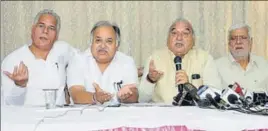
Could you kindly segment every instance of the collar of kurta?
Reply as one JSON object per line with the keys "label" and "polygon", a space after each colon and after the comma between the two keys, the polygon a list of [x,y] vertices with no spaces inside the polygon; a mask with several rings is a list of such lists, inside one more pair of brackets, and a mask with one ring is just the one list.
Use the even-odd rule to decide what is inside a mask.
{"label": "collar of kurta", "polygon": [[27,44],[23,46],[25,47],[23,48],[26,48],[27,52],[32,56],[32,59],[39,60],[48,61],[57,63],[62,60],[59,58],[61,57],[55,57],[53,54],[54,49],[55,51],[55,45],[53,45],[53,46],[49,52],[47,56],[47,59],[45,60],[37,58],[35,56],[30,49],[30,45],[32,44]]}
{"label": "collar of kurta", "polygon": [[[250,59],[248,60],[250,60],[248,64],[254,65],[254,66],[258,67],[258,64],[255,56],[251,53],[250,52],[249,57]],[[231,65],[238,64],[239,64],[234,58],[230,52],[228,54],[228,58],[231,64]]]}

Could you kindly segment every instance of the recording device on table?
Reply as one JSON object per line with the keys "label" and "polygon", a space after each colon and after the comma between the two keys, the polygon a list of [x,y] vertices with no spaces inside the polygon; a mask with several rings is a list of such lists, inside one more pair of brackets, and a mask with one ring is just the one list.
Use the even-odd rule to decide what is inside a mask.
{"label": "recording device on table", "polygon": [[264,106],[268,103],[268,98],[266,94],[267,93],[257,93],[255,92],[251,93],[244,89],[237,83],[236,82],[232,85],[227,86],[230,88],[228,88],[223,90],[221,98],[225,101],[231,105],[231,109],[230,107],[229,110],[234,110],[245,113],[251,114],[268,115],[268,108]]}
{"label": "recording device on table", "polygon": [[118,82],[114,82],[113,84],[115,92],[115,94],[111,100],[111,101],[108,106],[109,107],[120,107],[121,105],[120,101],[117,96],[117,92],[122,88],[123,81],[122,80]]}

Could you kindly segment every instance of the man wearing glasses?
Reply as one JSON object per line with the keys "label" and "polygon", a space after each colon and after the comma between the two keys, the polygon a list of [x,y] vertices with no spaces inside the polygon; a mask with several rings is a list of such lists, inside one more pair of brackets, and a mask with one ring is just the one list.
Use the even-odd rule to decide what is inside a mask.
{"label": "man wearing glasses", "polygon": [[254,92],[268,92],[268,61],[263,58],[259,56],[254,55],[251,51],[252,47],[252,40],[253,40],[250,27],[245,24],[235,24],[230,27],[229,32],[228,39],[228,43],[229,53],[225,56],[216,60],[217,67],[222,79],[222,86],[227,87],[231,84],[237,83],[243,88],[249,91]]}

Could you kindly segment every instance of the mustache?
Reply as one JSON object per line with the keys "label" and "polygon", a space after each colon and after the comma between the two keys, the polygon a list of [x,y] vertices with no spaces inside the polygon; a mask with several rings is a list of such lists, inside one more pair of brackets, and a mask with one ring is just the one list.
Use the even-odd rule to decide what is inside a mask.
{"label": "mustache", "polygon": [[108,52],[109,51],[108,48],[104,47],[106,48],[97,48],[97,52],[101,52],[102,51]]}

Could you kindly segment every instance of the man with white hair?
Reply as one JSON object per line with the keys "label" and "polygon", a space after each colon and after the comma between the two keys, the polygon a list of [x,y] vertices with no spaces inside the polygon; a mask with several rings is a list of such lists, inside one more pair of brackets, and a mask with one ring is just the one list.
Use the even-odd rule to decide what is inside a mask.
{"label": "man with white hair", "polygon": [[61,41],[57,41],[60,29],[60,17],[52,10],[44,9],[37,14],[33,23],[31,33],[32,43],[26,44],[13,52],[6,56],[2,63],[1,70],[1,77],[2,81],[1,86],[1,91],[3,91],[3,97],[5,104],[10,105],[16,105],[45,106],[45,98],[43,89],[58,89],[57,96],[58,94],[57,104],[64,104],[67,102],[64,100],[65,96],[63,90],[66,84],[66,77],[65,70],[70,58],[73,53],[75,53],[75,49],[65,42]]}
{"label": "man with white hair", "polygon": [[245,24],[236,24],[231,26],[229,30],[228,41],[228,47],[229,51],[227,55],[223,57],[216,60],[217,67],[222,80],[222,87],[226,88],[231,84],[237,83],[243,88],[249,91],[254,92],[268,92],[268,61],[263,58],[259,56],[254,55],[251,51],[252,47],[252,41],[253,39],[251,35],[251,30],[249,26]]}
{"label": "man with white hair", "polygon": [[[206,85],[211,87],[220,88],[220,79],[218,78],[218,74],[215,63],[212,56],[207,52],[203,50],[199,49],[194,46],[195,42],[195,36],[194,31],[190,22],[185,19],[179,18],[174,21],[170,27],[168,31],[167,47],[159,50],[154,51],[145,64],[144,71],[139,88],[139,102],[148,102],[150,101],[171,104],[173,101],[173,97],[178,94],[178,85],[182,85],[186,83],[193,83],[193,78],[199,78],[200,84]],[[174,60],[175,57],[181,57],[181,66],[183,68],[176,71]],[[196,87],[197,89],[200,85]]]}
{"label": "man with white hair", "polygon": [[79,104],[94,104],[98,103],[110,105],[118,105],[119,102],[126,103],[130,103],[137,102],[138,96],[137,90],[136,86],[138,82],[138,78],[137,69],[133,58],[122,53],[117,51],[119,47],[120,43],[120,30],[118,26],[107,21],[98,21],[93,27],[91,31],[90,40],[90,45],[89,49],[85,52],[76,56],[72,59],[71,63],[68,68],[67,81],[70,93],[74,103]]}

